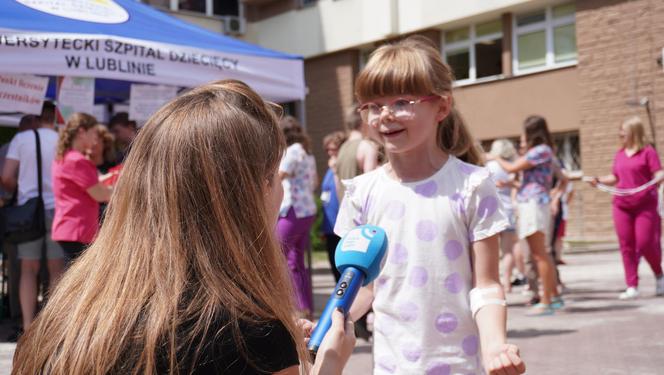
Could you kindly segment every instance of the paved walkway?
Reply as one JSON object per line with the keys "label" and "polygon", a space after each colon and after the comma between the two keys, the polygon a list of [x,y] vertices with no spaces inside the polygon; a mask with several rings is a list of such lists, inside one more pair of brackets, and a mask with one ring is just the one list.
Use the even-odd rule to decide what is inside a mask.
{"label": "paved walkway", "polygon": [[[564,311],[554,316],[537,318],[524,316],[527,297],[523,296],[518,288],[508,296],[509,308],[508,334],[510,342],[519,345],[528,368],[528,374],[541,375],[664,375],[664,297],[655,298],[653,277],[645,263],[641,264],[642,298],[631,301],[619,301],[616,297],[623,287],[622,266],[617,252],[601,252],[565,256],[568,265],[561,267],[561,274],[569,289],[566,296],[567,306]],[[358,339],[358,344],[344,374],[370,374],[372,365],[370,344]],[[314,271],[315,299],[317,306],[322,307],[335,283],[324,264],[318,264]],[[8,321],[0,325],[0,375],[9,374],[15,344],[3,342],[7,333]]]}
{"label": "paved walkway", "polygon": [[[569,264],[561,267],[561,276],[569,290],[565,297],[567,304],[566,309],[555,316],[543,317],[525,317],[527,297],[521,294],[521,288],[516,288],[509,296],[508,340],[520,347],[522,355],[527,365],[527,373],[537,375],[664,375],[664,297],[654,297],[654,277],[645,263],[641,264],[641,298],[633,301],[618,301],[617,296],[624,287],[622,265],[617,251],[569,255],[564,258]],[[358,339],[358,345],[343,374],[370,374],[372,364],[370,344]],[[314,279],[316,302],[322,304],[324,298],[333,286],[332,278],[320,270],[316,274]]]}

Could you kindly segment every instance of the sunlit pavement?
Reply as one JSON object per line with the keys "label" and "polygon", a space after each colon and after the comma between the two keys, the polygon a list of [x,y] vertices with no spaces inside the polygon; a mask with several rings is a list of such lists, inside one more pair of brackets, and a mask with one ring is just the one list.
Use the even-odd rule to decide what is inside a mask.
{"label": "sunlit pavement", "polygon": [[[624,287],[622,267],[618,252],[600,252],[564,256],[568,264],[560,268],[561,275],[569,290],[565,297],[566,308],[553,316],[541,317],[527,317],[525,303],[529,298],[521,293],[521,287],[517,287],[507,296],[510,305],[508,328],[509,341],[518,345],[528,366],[528,375],[664,375],[664,297],[654,297],[654,280],[649,268],[643,261],[640,268],[641,286],[641,298],[630,301],[618,301],[617,296]],[[314,268],[314,294],[316,306],[321,310],[334,286],[334,281],[325,263],[317,263]],[[370,374],[372,363],[371,344],[359,339],[358,344],[346,368],[344,374]],[[15,344],[0,342],[0,375],[9,374]],[[4,341],[9,331],[10,323],[4,322],[0,327],[0,341]]]}
{"label": "sunlit pavement", "polygon": [[[624,289],[622,266],[619,253],[615,251],[567,255],[563,258],[568,264],[560,267],[561,276],[568,289],[565,299],[566,307],[553,316],[537,317],[525,317],[528,308],[524,305],[529,298],[521,293],[522,287],[515,287],[509,296],[508,340],[520,347],[522,356],[526,362],[529,375],[664,375],[664,297],[654,297],[654,278],[648,266],[643,261],[640,267],[641,286],[641,298],[629,301],[619,301],[616,296]],[[358,344],[345,370],[344,374],[367,374],[371,372],[372,361],[371,345],[359,339]],[[332,276],[323,270],[327,264],[319,263],[314,271],[315,301],[320,311],[334,285]]]}

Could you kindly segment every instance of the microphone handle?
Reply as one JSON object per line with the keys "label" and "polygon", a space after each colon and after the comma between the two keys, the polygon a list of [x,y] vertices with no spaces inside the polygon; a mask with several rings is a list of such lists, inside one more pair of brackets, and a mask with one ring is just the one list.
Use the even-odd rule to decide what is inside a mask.
{"label": "microphone handle", "polygon": [[347,266],[344,270],[332,294],[329,299],[317,324],[312,333],[307,347],[313,358],[318,350],[325,335],[331,326],[332,320],[332,314],[336,308],[340,308],[346,317],[348,314],[351,306],[359,290],[362,286],[365,279],[365,274],[357,268]]}

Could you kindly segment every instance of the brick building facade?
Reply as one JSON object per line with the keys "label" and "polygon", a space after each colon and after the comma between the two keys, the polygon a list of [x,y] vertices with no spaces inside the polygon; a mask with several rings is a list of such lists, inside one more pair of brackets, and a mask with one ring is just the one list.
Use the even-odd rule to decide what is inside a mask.
{"label": "brick building facade", "polygon": [[[562,156],[569,169],[582,169],[587,176],[610,173],[614,155],[618,148],[617,128],[627,116],[639,115],[652,138],[651,125],[655,130],[658,149],[664,149],[664,71],[661,64],[664,42],[664,0],[499,0],[493,1],[413,0],[240,0],[246,21],[245,40],[271,48],[301,55],[305,57],[305,78],[309,91],[301,114],[314,143],[320,172],[324,172],[326,156],[321,145],[323,135],[342,128],[344,111],[353,103],[353,82],[370,52],[381,44],[414,33],[426,35],[439,45],[443,56],[454,69],[458,79],[454,94],[456,103],[476,138],[485,143],[497,138],[518,138],[523,120],[529,115],[538,114],[547,118]],[[576,194],[571,207],[568,238],[572,240],[615,242],[611,211],[610,196],[578,182],[574,184]]]}

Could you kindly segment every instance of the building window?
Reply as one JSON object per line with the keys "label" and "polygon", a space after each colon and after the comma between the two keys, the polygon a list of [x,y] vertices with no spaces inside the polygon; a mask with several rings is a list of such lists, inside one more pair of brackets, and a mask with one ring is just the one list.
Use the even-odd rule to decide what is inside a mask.
{"label": "building window", "polygon": [[514,27],[513,44],[515,49],[513,65],[516,74],[556,67],[576,64],[577,56],[575,25],[575,3],[570,3],[551,7],[534,12],[518,15],[514,19]]}
{"label": "building window", "polygon": [[473,82],[479,79],[499,77],[502,73],[502,20],[494,20],[445,32],[443,47],[445,61],[452,69],[457,83]]}
{"label": "building window", "polygon": [[169,9],[173,11],[184,11],[200,13],[210,16],[240,16],[240,0],[142,0],[147,4],[157,7]]}
{"label": "building window", "polygon": [[558,158],[562,163],[564,168],[568,171],[576,171],[581,170],[581,158],[579,134],[577,130],[573,132],[552,134],[556,153]]}

